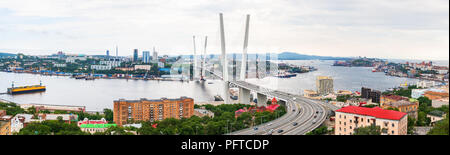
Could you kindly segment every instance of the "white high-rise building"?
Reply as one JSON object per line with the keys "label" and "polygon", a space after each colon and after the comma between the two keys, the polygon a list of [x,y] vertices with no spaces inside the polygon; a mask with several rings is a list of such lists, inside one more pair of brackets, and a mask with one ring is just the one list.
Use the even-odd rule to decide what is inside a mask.
{"label": "white high-rise building", "polygon": [[153,48],[153,55],[152,60],[157,61],[158,59],[158,53],[156,51],[154,46]]}

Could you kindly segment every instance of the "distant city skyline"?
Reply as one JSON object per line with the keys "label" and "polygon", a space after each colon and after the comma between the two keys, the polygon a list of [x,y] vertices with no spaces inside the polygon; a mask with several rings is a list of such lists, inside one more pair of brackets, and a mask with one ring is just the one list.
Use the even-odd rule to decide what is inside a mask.
{"label": "distant city skyline", "polygon": [[[114,53],[117,45],[121,56],[132,56],[134,48],[140,51],[151,51],[155,45],[159,55],[188,55],[193,53],[192,36],[208,36],[208,54],[219,54],[218,13],[224,13],[227,48],[227,53],[238,53],[242,51],[245,14],[251,14],[250,28],[249,53],[279,53],[287,51],[310,55],[344,57],[367,57],[389,59],[442,60],[449,60],[449,0],[424,1],[420,0],[396,1],[381,0],[377,1],[362,0],[326,1],[284,1],[262,0],[257,1],[237,0],[219,2],[203,0],[177,1],[112,1],[96,0],[63,1],[43,0],[39,1],[17,0],[2,0],[0,4],[0,52],[39,55],[53,54],[59,51],[72,54],[105,55],[106,49]],[[198,47],[201,47],[202,39],[198,39]]]}

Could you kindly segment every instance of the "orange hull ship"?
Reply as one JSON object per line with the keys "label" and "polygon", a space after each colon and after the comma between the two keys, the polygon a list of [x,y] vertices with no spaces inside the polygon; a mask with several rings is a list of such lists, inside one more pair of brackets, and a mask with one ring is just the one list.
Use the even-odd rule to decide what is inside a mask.
{"label": "orange hull ship", "polygon": [[8,88],[7,91],[9,94],[17,94],[26,93],[35,92],[44,91],[46,90],[46,86],[38,85],[33,85],[31,86],[26,86],[16,87]]}

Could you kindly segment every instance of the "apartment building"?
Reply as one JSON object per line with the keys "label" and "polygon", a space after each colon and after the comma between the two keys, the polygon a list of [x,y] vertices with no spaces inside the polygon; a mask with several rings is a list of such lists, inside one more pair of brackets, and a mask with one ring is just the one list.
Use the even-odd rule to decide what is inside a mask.
{"label": "apartment building", "polygon": [[133,120],[136,121],[150,121],[152,122],[158,120],[160,121],[167,118],[174,118],[178,119],[183,118],[187,118],[191,117],[194,113],[194,99],[186,97],[182,97],[177,99],[170,99],[164,98],[157,100],[150,100],[143,98],[139,100],[129,100],[121,99],[114,101],[114,121],[117,125],[121,126]]}
{"label": "apartment building", "polygon": [[382,130],[382,135],[407,135],[407,115],[406,113],[390,110],[385,110],[378,107],[370,108],[354,106],[347,106],[336,111],[335,120],[335,135],[350,135],[354,134],[354,130],[360,127],[364,127],[372,125],[380,126]]}
{"label": "apartment building", "polygon": [[331,77],[323,76],[318,76],[316,80],[317,93],[321,95],[333,94],[334,92],[333,83],[333,79]]}
{"label": "apartment building", "polygon": [[399,101],[393,102],[389,102],[385,104],[382,105],[382,108],[385,109],[392,108],[396,108],[401,112],[408,113],[409,116],[417,119],[418,113],[419,102],[417,101],[411,101],[401,100]]}

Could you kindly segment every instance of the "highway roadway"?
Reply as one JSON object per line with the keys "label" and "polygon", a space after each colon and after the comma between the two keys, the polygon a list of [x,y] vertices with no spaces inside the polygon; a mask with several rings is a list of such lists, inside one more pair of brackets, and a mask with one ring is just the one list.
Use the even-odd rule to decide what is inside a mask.
{"label": "highway roadway", "polygon": [[[304,98],[304,97],[287,93],[274,90],[270,90],[259,86],[242,81],[234,81],[230,82],[240,87],[252,90],[272,97],[276,97],[280,100],[286,101],[287,113],[281,117],[277,119],[254,127],[238,131],[231,133],[231,135],[265,135],[269,134],[276,135],[302,135],[308,132],[313,130],[321,125],[325,120],[327,116],[328,112],[323,105]],[[295,122],[298,125],[294,125]],[[257,130],[253,129],[256,127]]]}
{"label": "highway roadway", "polygon": [[[288,93],[275,90],[272,90],[262,87],[243,81],[230,81],[230,84],[260,93],[268,96],[269,97],[275,97],[286,102],[287,113],[281,117],[275,120],[254,126],[254,127],[241,130],[230,133],[228,135],[297,135],[303,135],[313,130],[321,125],[326,119],[329,111],[327,109],[335,111],[338,108],[328,103],[324,103],[320,101],[316,101],[304,98],[303,96],[295,95]],[[222,78],[220,73],[212,72],[209,70],[205,70],[220,78]]]}

